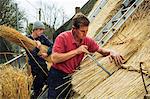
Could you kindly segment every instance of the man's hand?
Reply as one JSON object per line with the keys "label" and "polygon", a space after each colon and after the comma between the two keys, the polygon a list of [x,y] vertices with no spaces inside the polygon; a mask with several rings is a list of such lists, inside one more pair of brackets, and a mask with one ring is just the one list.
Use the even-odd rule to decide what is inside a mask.
{"label": "man's hand", "polygon": [[44,58],[45,58],[49,55],[46,53],[41,53],[41,57]]}
{"label": "man's hand", "polygon": [[41,42],[39,41],[34,40],[37,45],[38,46],[36,46],[39,50],[41,46]]}
{"label": "man's hand", "polygon": [[120,54],[113,51],[110,51],[110,59],[111,63],[113,58],[114,60],[116,65],[120,67],[123,62],[124,59]]}
{"label": "man's hand", "polygon": [[84,52],[85,53],[89,53],[87,49],[88,49],[88,46],[84,45],[82,45],[76,49],[77,54],[80,54]]}

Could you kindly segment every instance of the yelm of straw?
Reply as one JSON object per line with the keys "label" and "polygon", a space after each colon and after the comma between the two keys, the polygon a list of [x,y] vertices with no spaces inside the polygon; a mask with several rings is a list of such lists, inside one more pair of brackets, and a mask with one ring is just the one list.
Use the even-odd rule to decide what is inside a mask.
{"label": "yelm of straw", "polygon": [[13,68],[12,66],[6,65],[8,66],[3,66],[0,70],[0,98],[3,99],[30,99],[30,94],[32,82],[32,75],[29,76],[28,74],[23,71],[20,70],[16,68]]}
{"label": "yelm of straw", "polygon": [[[26,49],[27,50],[32,50],[36,47],[36,43],[34,41],[23,35],[14,29],[9,27],[3,26],[5,25],[0,25],[0,36],[11,42],[12,42]],[[40,49],[39,55],[40,54],[43,52],[47,52],[48,48],[47,46],[43,45],[42,45]],[[48,62],[52,63],[51,62],[51,60],[50,56],[45,58]]]}

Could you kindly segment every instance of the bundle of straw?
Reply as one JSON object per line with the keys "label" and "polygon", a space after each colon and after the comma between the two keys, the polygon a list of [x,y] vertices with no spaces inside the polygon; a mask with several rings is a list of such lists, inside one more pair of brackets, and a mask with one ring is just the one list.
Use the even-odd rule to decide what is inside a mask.
{"label": "bundle of straw", "polygon": [[[2,99],[3,94],[2,91],[2,85],[0,83],[0,99]],[[1,82],[1,81],[0,80],[0,82]]]}
{"label": "bundle of straw", "polygon": [[[0,36],[6,39],[7,40],[12,42],[26,49],[26,50],[30,50],[30,51],[34,49],[36,47],[36,43],[34,41],[23,35],[14,29],[9,27],[3,26],[5,25],[0,25]],[[44,52],[47,52],[48,47],[44,45],[42,45],[40,49],[39,55]],[[48,62],[52,62],[51,61],[50,55],[49,57],[45,58]]]}
{"label": "bundle of straw", "polygon": [[0,69],[0,94],[1,99],[30,99],[31,86],[33,81],[32,79],[32,75],[29,76],[26,72],[17,68],[13,68],[12,66],[8,65],[6,66],[2,66],[4,67]]}

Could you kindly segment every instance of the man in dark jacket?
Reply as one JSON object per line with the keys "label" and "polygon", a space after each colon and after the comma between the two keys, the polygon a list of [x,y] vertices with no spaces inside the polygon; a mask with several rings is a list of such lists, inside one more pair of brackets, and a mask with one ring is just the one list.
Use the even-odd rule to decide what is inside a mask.
{"label": "man in dark jacket", "polygon": [[[34,96],[33,99],[36,99],[42,90],[43,87],[47,82],[48,71],[46,61],[42,58],[45,57],[46,57],[51,54],[51,52],[53,44],[49,39],[48,41],[48,38],[43,34],[45,27],[43,23],[39,21],[35,21],[37,22],[34,22],[33,26],[33,30],[32,34],[28,36],[31,39],[35,41],[37,45],[30,53],[28,52],[27,51],[28,57],[28,62],[31,67],[31,72],[34,78],[33,85]],[[44,55],[40,56],[36,54],[40,51],[41,44],[45,45],[49,47],[47,53],[43,53],[43,54]]]}

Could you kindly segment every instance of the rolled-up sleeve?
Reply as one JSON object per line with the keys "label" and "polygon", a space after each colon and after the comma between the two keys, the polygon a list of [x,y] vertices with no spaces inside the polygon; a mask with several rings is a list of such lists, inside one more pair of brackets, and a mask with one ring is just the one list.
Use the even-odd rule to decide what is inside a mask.
{"label": "rolled-up sleeve", "polygon": [[56,52],[61,53],[63,53],[65,50],[65,44],[64,39],[62,35],[61,35],[57,36],[57,37],[53,46],[52,53]]}
{"label": "rolled-up sleeve", "polygon": [[88,51],[93,53],[97,51],[98,51],[99,48],[101,48],[93,39],[89,38],[87,38],[88,43],[87,41],[88,49]]}

